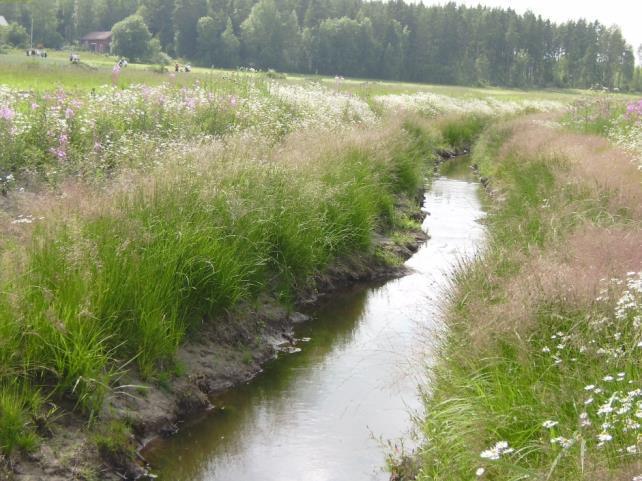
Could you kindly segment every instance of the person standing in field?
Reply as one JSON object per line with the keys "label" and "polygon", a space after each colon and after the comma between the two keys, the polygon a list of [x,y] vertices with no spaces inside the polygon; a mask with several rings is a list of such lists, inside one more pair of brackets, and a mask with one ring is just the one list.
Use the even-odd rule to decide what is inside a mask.
{"label": "person standing in field", "polygon": [[120,62],[115,64],[112,70],[112,85],[116,85],[118,81],[120,75],[121,69]]}

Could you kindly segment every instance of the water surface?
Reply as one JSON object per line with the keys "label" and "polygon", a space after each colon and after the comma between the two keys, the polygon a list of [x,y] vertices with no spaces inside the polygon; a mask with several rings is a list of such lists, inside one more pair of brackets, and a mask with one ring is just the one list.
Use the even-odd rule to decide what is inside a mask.
{"label": "water surface", "polygon": [[251,382],[214,399],[216,410],[183,426],[178,435],[156,443],[145,453],[159,479],[169,481],[381,481],[390,478],[384,470],[385,452],[381,440],[405,439],[405,444],[411,444],[411,414],[422,409],[418,391],[430,354],[427,340],[439,329],[438,306],[446,288],[448,275],[459,260],[474,254],[483,241],[484,231],[478,221],[483,215],[477,193],[478,185],[469,181],[463,168],[449,171],[450,178],[436,179],[425,199],[424,209],[429,213],[423,225],[431,237],[407,263],[413,272],[400,279],[347,291],[335,296],[313,312],[314,321],[300,327],[296,336],[311,339],[301,344],[302,352],[281,357],[267,366],[264,373]]}

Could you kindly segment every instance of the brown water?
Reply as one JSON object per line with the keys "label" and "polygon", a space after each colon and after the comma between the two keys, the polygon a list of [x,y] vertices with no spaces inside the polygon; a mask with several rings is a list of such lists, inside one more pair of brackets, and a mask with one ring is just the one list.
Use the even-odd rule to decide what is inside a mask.
{"label": "brown water", "polygon": [[432,237],[406,264],[414,271],[402,278],[345,292],[311,312],[315,319],[297,330],[297,337],[311,339],[300,344],[301,352],[284,356],[269,364],[261,376],[215,399],[216,410],[183,426],[177,436],[154,443],[145,453],[159,479],[169,481],[358,481],[387,480],[390,476],[384,471],[385,449],[381,440],[403,440],[407,446],[413,443],[411,415],[421,410],[418,388],[430,359],[430,341],[439,329],[438,307],[447,286],[448,275],[461,258],[473,256],[483,242],[484,231],[478,221],[483,215],[478,195],[478,186],[469,180],[465,170],[454,164],[449,169],[449,178],[442,177],[434,181],[423,206],[430,214],[422,225]]}

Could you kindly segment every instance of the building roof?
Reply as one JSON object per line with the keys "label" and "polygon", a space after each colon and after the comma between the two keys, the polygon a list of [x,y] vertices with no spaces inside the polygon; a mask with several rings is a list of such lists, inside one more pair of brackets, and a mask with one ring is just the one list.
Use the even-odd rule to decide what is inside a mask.
{"label": "building roof", "polygon": [[0,15],[0,27],[5,27],[9,25],[7,21],[4,16]]}
{"label": "building roof", "polygon": [[110,31],[106,31],[100,32],[101,31],[97,32],[91,32],[87,34],[81,38],[81,41],[89,41],[106,40],[110,40],[112,36],[112,32]]}

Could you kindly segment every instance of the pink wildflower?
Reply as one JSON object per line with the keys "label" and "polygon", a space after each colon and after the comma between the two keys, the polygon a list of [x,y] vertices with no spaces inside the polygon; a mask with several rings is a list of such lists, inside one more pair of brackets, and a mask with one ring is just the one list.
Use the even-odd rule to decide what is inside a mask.
{"label": "pink wildflower", "polygon": [[4,106],[0,108],[0,119],[3,119],[9,121],[13,120],[15,117],[15,111],[10,108],[11,107]]}

